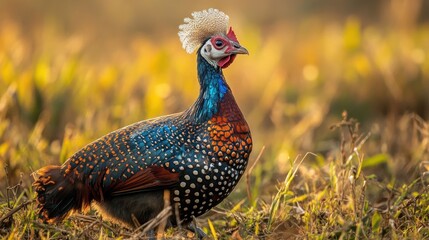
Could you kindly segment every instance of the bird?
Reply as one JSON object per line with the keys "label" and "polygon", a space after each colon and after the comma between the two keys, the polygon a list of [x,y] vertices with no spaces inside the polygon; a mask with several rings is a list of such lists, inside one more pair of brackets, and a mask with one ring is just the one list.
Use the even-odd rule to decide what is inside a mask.
{"label": "bird", "polygon": [[229,16],[217,9],[210,9],[194,12],[191,18],[185,18],[183,24],[179,26],[179,38],[185,51],[190,54],[196,52],[197,77],[200,87],[199,95],[194,103],[182,112],[141,121],[114,131],[90,143],[72,155],[61,165],[48,165],[34,172],[34,184],[39,218],[47,224],[60,222],[74,212],[84,210],[94,206],[103,218],[130,228],[138,227],[135,223],[144,224],[154,218],[166,207],[164,203],[169,202],[173,209],[168,221],[169,226],[189,226],[195,218],[202,215],[221,202],[231,193],[245,171],[252,148],[252,139],[249,126],[244,117],[223,74],[223,70],[230,66],[238,54],[249,54],[247,49],[240,44],[229,22]]}

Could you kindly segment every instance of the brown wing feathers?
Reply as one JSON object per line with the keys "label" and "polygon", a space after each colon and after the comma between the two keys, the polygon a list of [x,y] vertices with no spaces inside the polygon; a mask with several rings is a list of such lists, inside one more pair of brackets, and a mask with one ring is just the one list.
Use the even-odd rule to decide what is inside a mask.
{"label": "brown wing feathers", "polygon": [[125,181],[115,184],[109,192],[113,196],[133,193],[143,191],[151,190],[162,187],[163,188],[170,187],[178,183],[179,179],[179,173],[172,173],[165,169],[161,167],[157,166],[152,166],[140,171]]}

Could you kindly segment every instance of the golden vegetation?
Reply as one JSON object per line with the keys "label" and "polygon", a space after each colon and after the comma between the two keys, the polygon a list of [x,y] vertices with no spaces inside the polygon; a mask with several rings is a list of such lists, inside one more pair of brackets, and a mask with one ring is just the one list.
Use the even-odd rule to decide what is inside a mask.
{"label": "golden vegetation", "polygon": [[[282,19],[278,9],[266,22],[260,14],[254,22],[235,5],[229,13],[239,40],[250,52],[250,56],[240,56],[224,73],[251,127],[255,144],[249,167],[254,165],[230,197],[198,223],[214,239],[302,238],[321,239],[331,238],[354,239],[416,239],[429,237],[429,197],[428,193],[429,157],[429,24],[420,18],[424,3],[395,0],[377,7],[383,18],[346,14],[329,19],[322,14],[301,16],[298,20]],[[175,28],[194,8],[180,7],[163,26],[174,26],[168,34],[158,28],[145,30],[156,35],[137,33],[120,36],[100,30],[91,35],[80,18],[75,23],[84,30],[70,32],[57,30],[68,16],[52,15],[46,22],[24,25],[20,11],[10,13],[0,23],[0,236],[11,239],[36,238],[50,239],[75,238],[101,239],[140,236],[141,232],[133,232],[100,220],[94,213],[73,216],[59,225],[45,225],[37,221],[34,207],[30,173],[41,166],[65,161],[72,153],[91,141],[115,129],[140,120],[183,110],[193,102],[199,92],[196,77],[195,57],[187,54],[181,49]],[[179,239],[187,237],[186,233],[169,230],[166,235]],[[115,29],[138,17],[133,15],[117,25]],[[282,7],[294,4],[273,2]],[[264,145],[266,149],[255,162]],[[115,11],[103,5],[104,11]]]}

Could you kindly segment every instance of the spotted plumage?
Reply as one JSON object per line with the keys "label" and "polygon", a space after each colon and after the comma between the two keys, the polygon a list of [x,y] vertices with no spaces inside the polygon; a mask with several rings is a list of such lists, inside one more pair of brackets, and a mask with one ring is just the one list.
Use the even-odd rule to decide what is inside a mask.
{"label": "spotted plumage", "polygon": [[[203,214],[218,204],[229,195],[244,173],[252,146],[250,130],[225,80],[222,69],[230,65],[237,54],[248,53],[239,43],[231,29],[227,32],[212,33],[202,42],[197,54],[197,66],[200,89],[199,97],[193,105],[183,112],[136,123],[113,132],[89,144],[73,155],[61,166],[48,166],[36,171],[38,177],[34,184],[40,211],[40,217],[47,222],[53,222],[61,220],[73,210],[81,210],[93,203],[106,218],[133,227],[135,222],[133,217],[141,223],[146,222],[157,215],[165,207],[163,197],[167,189],[170,193],[170,201],[176,210],[168,221],[173,226],[178,224],[177,219],[183,224],[191,222],[193,218]],[[206,11],[206,14],[216,14],[216,11]],[[223,42],[217,42],[221,37]]]}

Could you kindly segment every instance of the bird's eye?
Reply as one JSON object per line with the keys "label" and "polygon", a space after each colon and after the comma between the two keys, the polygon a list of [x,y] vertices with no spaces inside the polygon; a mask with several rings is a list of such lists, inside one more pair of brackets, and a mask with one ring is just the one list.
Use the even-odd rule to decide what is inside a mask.
{"label": "bird's eye", "polygon": [[215,45],[218,47],[222,47],[223,45],[223,41],[218,39],[218,40],[215,41]]}

